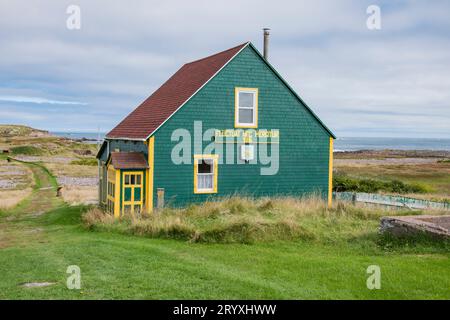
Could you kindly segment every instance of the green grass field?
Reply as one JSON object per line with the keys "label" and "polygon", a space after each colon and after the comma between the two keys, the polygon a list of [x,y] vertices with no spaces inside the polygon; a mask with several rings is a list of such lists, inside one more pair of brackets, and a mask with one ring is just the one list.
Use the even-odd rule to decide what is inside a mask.
{"label": "green grass field", "polygon": [[[30,165],[38,181],[32,196],[14,209],[0,214],[0,299],[7,299],[368,299],[450,299],[450,253],[448,246],[435,242],[377,242],[377,224],[373,221],[363,228],[356,227],[364,232],[357,237],[352,234],[345,235],[349,225],[335,225],[334,232],[341,232],[342,239],[338,241],[312,241],[306,240],[258,242],[251,244],[226,244],[196,243],[179,240],[150,238],[109,231],[91,231],[84,226],[81,217],[87,207],[69,207],[54,195],[55,182],[41,166]],[[381,290],[369,290],[366,286],[366,270],[369,265],[379,265],[381,269]],[[66,286],[66,270],[69,265],[78,265],[81,270],[81,290],[69,290]],[[30,282],[55,282],[49,287],[24,288],[21,284]],[[349,220],[350,227],[362,221]]]}
{"label": "green grass field", "polygon": [[[302,242],[277,242],[251,245],[235,244],[194,244],[181,241],[153,239],[109,233],[90,232],[80,226],[80,207],[63,207],[37,219],[23,219],[15,232],[15,245],[1,249],[2,263],[0,277],[0,299],[60,299],[143,299],[303,299],[450,299],[449,253],[435,249],[407,250],[403,254],[402,249],[386,250],[366,249],[357,245],[327,245]],[[382,272],[382,289],[369,291],[366,286],[366,268],[371,264],[380,265]],[[67,275],[66,268],[70,265],[78,265],[81,269],[82,287],[80,291],[67,289],[65,285]],[[22,288],[20,283],[41,281],[57,282],[53,286],[42,288]],[[36,228],[42,228],[40,234],[32,233]]]}

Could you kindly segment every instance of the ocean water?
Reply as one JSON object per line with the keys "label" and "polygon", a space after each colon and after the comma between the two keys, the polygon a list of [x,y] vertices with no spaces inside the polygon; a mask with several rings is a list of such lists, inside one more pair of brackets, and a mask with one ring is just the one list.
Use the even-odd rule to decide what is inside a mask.
{"label": "ocean water", "polygon": [[73,139],[85,139],[94,140],[92,141],[87,141],[87,143],[96,143],[99,141],[101,142],[104,138],[106,133],[102,133],[84,132],[54,132],[50,131],[50,134],[61,137]]}
{"label": "ocean water", "polygon": [[[450,139],[428,138],[382,138],[372,137],[368,138],[364,137],[342,137],[334,141],[334,150],[339,151],[375,150],[391,149],[402,150],[441,150],[450,151]],[[49,132],[52,134],[58,136],[75,139],[81,139],[83,138],[95,140],[87,143],[96,143],[98,138],[102,141],[106,133],[80,132]]]}

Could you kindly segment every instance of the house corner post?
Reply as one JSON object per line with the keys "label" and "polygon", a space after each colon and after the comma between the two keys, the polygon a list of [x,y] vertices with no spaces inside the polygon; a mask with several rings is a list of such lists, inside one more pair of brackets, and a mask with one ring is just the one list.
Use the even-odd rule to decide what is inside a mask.
{"label": "house corner post", "polygon": [[333,172],[333,145],[334,141],[333,137],[330,137],[329,144],[329,172],[328,191],[328,207],[330,208],[332,205],[332,200]]}
{"label": "house corner post", "polygon": [[115,172],[116,175],[115,180],[115,185],[114,204],[114,217],[116,218],[120,218],[121,209],[120,202],[120,196],[122,188],[121,183],[120,175],[121,173],[120,169],[116,169]]}
{"label": "house corner post", "polygon": [[146,206],[147,213],[152,213],[153,211],[153,201],[154,181],[153,183],[154,175],[154,136],[151,136],[148,141],[148,164],[149,168],[147,170],[147,175],[146,184],[147,186],[146,191],[147,189],[146,201],[147,205]]}

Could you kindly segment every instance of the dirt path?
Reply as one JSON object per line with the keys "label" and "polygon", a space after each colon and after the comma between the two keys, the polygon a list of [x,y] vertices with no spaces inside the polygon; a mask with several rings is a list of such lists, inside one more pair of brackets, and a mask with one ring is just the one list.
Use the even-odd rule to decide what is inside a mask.
{"label": "dirt path", "polygon": [[30,222],[45,213],[57,208],[63,204],[62,200],[56,196],[57,183],[46,168],[40,164],[17,161],[28,167],[32,171],[35,184],[34,189],[30,196],[21,202],[18,206],[3,213],[0,217],[0,249],[7,247],[13,244],[21,243],[25,241],[38,240],[42,233],[42,229],[37,227]]}

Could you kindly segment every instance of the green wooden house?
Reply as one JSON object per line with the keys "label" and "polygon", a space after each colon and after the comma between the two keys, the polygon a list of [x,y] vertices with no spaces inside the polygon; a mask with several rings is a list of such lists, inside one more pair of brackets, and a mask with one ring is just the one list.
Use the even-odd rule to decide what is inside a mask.
{"label": "green wooden house", "polygon": [[99,165],[99,193],[100,203],[117,217],[125,213],[151,212],[154,208],[165,205],[178,206],[236,194],[248,196],[299,196],[315,192],[331,202],[333,132],[329,130],[251,43],[246,43],[199,60],[187,63],[111,131],[107,135],[98,155]]}

